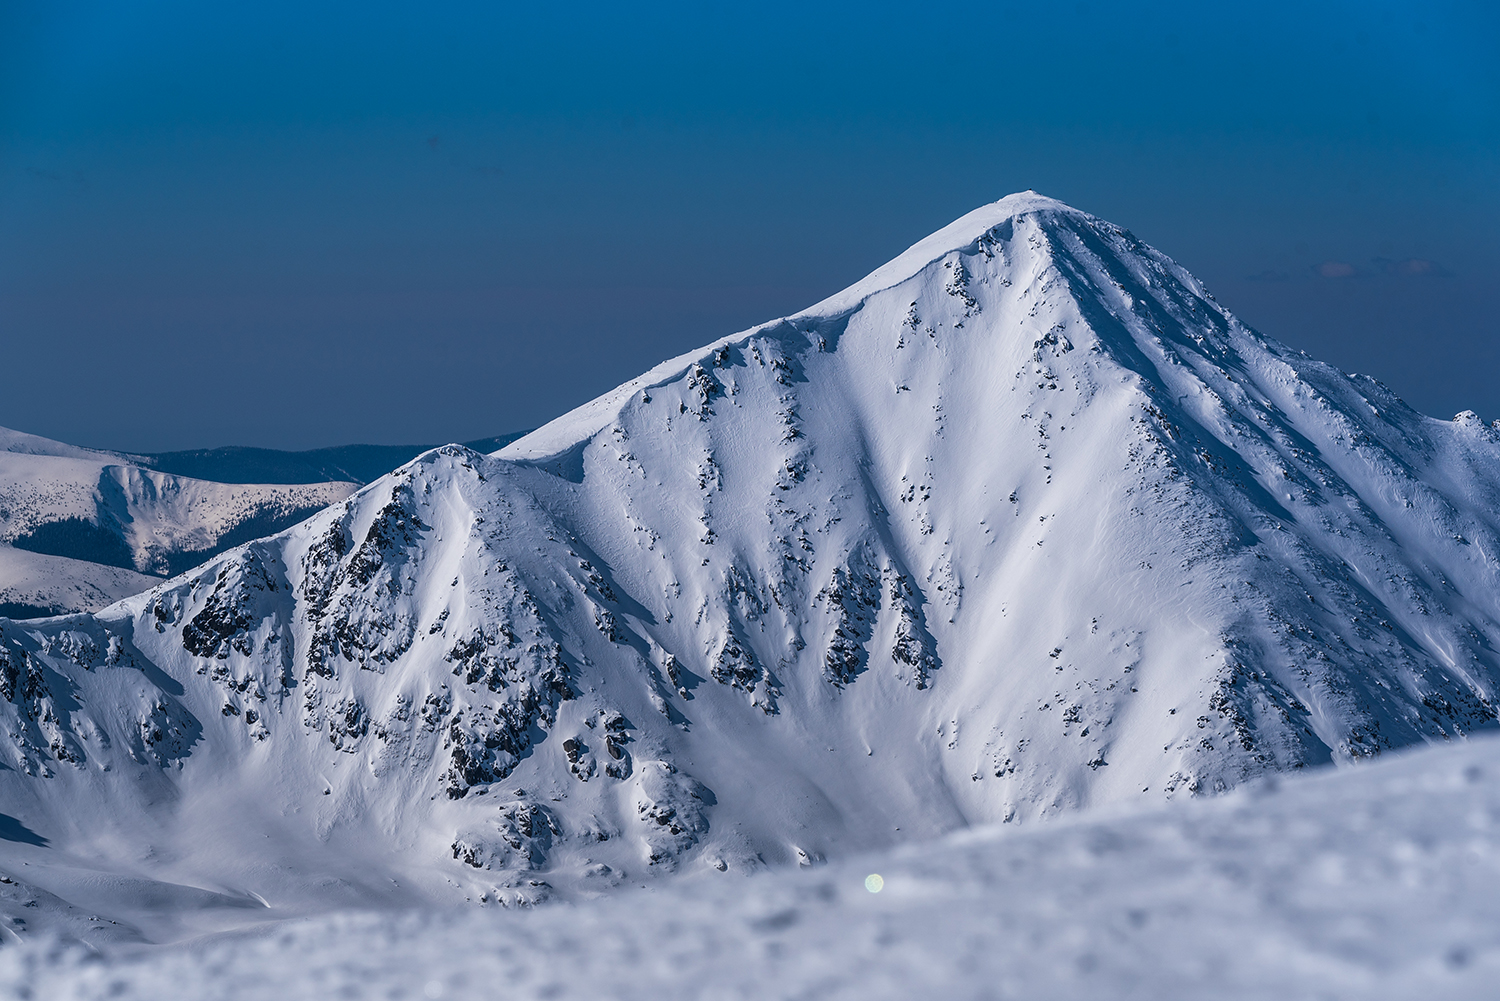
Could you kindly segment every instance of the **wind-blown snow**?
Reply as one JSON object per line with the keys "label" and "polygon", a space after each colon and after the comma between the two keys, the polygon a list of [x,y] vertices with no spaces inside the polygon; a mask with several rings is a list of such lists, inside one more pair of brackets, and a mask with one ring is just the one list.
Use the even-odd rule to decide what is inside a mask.
{"label": "wind-blown snow", "polygon": [[[1260,786],[1211,801],[1111,810],[1028,829],[988,828],[941,841],[753,879],[682,880],[591,902],[506,913],[487,909],[339,914],[166,947],[111,948],[103,959],[45,938],[26,950],[0,949],[0,996],[57,1001],[129,1001],[175,997],[224,999],[341,998],[771,999],[1052,998],[1172,999],[1492,997],[1500,969],[1500,749],[1488,739],[1360,768]],[[36,891],[0,884],[0,900],[25,898]],[[864,888],[870,873],[883,877],[878,895]]]}
{"label": "wind-blown snow", "polygon": [[1374,381],[1346,375],[1244,328],[1180,267],[1118,227],[1029,193],[969,214],[839,296],[675,360],[487,457],[453,445],[429,453],[303,523],[90,616],[0,625],[0,801],[38,844],[24,845],[33,885],[156,942],[188,933],[177,905],[147,911],[131,903],[148,879],[166,901],[194,887],[236,903],[209,908],[224,928],[251,919],[243,901],[263,897],[268,918],[342,907],[466,899],[518,903],[588,895],[669,871],[713,877],[879,849],[967,827],[1222,791],[1258,776],[1362,758],[1494,727],[1500,641],[1500,434],[1468,416],[1450,423],[1419,416]]}

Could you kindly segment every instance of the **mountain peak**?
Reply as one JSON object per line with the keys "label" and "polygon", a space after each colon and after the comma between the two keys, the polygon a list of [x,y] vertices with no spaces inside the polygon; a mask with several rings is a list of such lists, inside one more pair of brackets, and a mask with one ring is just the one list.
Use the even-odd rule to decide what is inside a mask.
{"label": "mountain peak", "polygon": [[1093,217],[1062,202],[1028,189],[1010,195],[971,211],[921,240],[850,287],[824,300],[798,315],[820,315],[849,308],[868,296],[909,279],[948,254],[971,247],[988,233],[1026,216],[1037,215],[1043,217],[1066,216],[1088,221],[1095,221]]}
{"label": "mountain peak", "polygon": [[1032,215],[1048,221],[1065,218],[1088,224],[1099,224],[1099,220],[1058,200],[1028,189],[979,207],[924,238],[853,285],[800,312],[722,338],[705,346],[663,362],[640,376],[558,418],[503,448],[502,455],[515,460],[544,461],[576,446],[613,421],[622,406],[635,395],[653,386],[672,381],[727,347],[783,325],[806,326],[851,312],[872,296],[914,278],[949,255],[978,247],[979,241],[1002,230],[1009,239],[1008,224]]}
{"label": "mountain peak", "polygon": [[1058,199],[1028,189],[1007,195],[994,202],[982,206],[966,214],[938,232],[943,233],[951,231],[960,238],[966,231],[972,234],[968,241],[956,242],[950,249],[960,249],[997,225],[1029,215],[1063,215],[1085,220],[1097,221],[1095,217]]}

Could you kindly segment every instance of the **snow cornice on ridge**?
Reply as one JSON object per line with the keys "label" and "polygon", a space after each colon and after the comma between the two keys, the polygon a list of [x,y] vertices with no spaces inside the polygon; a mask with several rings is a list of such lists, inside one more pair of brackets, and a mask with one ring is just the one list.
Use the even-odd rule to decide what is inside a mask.
{"label": "snow cornice on ridge", "polygon": [[921,240],[856,283],[802,311],[734,333],[659,364],[642,375],[540,427],[495,454],[505,460],[541,463],[572,449],[607,427],[636,393],[679,379],[694,363],[702,363],[723,346],[739,344],[782,323],[821,319],[852,310],[863,300],[906,281],[949,254],[966,248],[1000,225],[1030,215],[1064,215],[1092,223],[1096,218],[1063,202],[1029,189],[1009,195],[972,211]]}
{"label": "snow cornice on ridge", "polygon": [[1096,221],[1094,217],[1057,200],[1028,189],[1008,196],[970,212],[925,238],[848,288],[789,318],[829,316],[852,308],[864,299],[909,280],[943,257],[971,246],[987,233],[1004,224],[1031,215],[1065,215],[1089,222]]}

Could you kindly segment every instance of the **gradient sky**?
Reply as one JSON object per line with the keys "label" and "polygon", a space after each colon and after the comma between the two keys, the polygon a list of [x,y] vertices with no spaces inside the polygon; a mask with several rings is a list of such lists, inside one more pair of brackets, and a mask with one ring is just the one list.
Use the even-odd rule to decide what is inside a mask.
{"label": "gradient sky", "polygon": [[1424,412],[1500,414],[1500,22],[1494,3],[1335,3],[647,4],[101,2],[0,2],[0,424],[80,444],[145,451],[238,444],[284,447],[465,440],[540,424],[676,353],[830,295],[956,216],[1017,189],[1034,188],[1126,226],[1188,267],[1250,325],[1340,366],[1379,377]]}

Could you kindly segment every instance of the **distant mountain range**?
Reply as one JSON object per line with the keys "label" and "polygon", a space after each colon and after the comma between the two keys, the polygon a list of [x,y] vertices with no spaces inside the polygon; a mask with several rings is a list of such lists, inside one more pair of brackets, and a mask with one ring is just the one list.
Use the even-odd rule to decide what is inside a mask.
{"label": "distant mountain range", "polygon": [[[801,866],[983,823],[1031,823],[1103,804],[1145,804],[1226,790],[1251,779],[1494,730],[1500,693],[1500,431],[1466,412],[1447,422],[1420,415],[1374,380],[1344,373],[1245,327],[1181,266],[1113,224],[1029,191],[970,212],[831,299],[680,356],[489,455],[456,445],[429,451],[275,536],[246,543],[97,613],[0,625],[0,785],[15,837],[0,845],[52,899],[162,939],[315,910],[451,901],[516,904],[590,895],[672,871],[717,880],[775,865]],[[96,497],[142,498],[112,512],[140,570],[151,568],[155,506],[199,489],[137,467],[90,481]],[[272,501],[260,488],[219,487],[198,504],[225,533]],[[284,506],[327,499],[276,494]]]}
{"label": "distant mountain range", "polygon": [[[308,484],[332,481],[344,481],[363,484],[380,477],[436,445],[369,445],[357,444],[302,451],[285,451],[240,446],[158,453],[128,455],[130,459],[145,467],[166,473],[229,484]],[[525,432],[465,442],[464,446],[482,453],[493,452],[520,438]]]}
{"label": "distant mountain range", "polygon": [[[232,546],[282,530],[431,447],[356,445],[299,452],[237,447],[143,455],[87,449],[0,428],[0,615],[22,618],[96,609],[154,585],[162,576],[180,572]],[[520,435],[511,435],[469,443],[492,452]]]}

